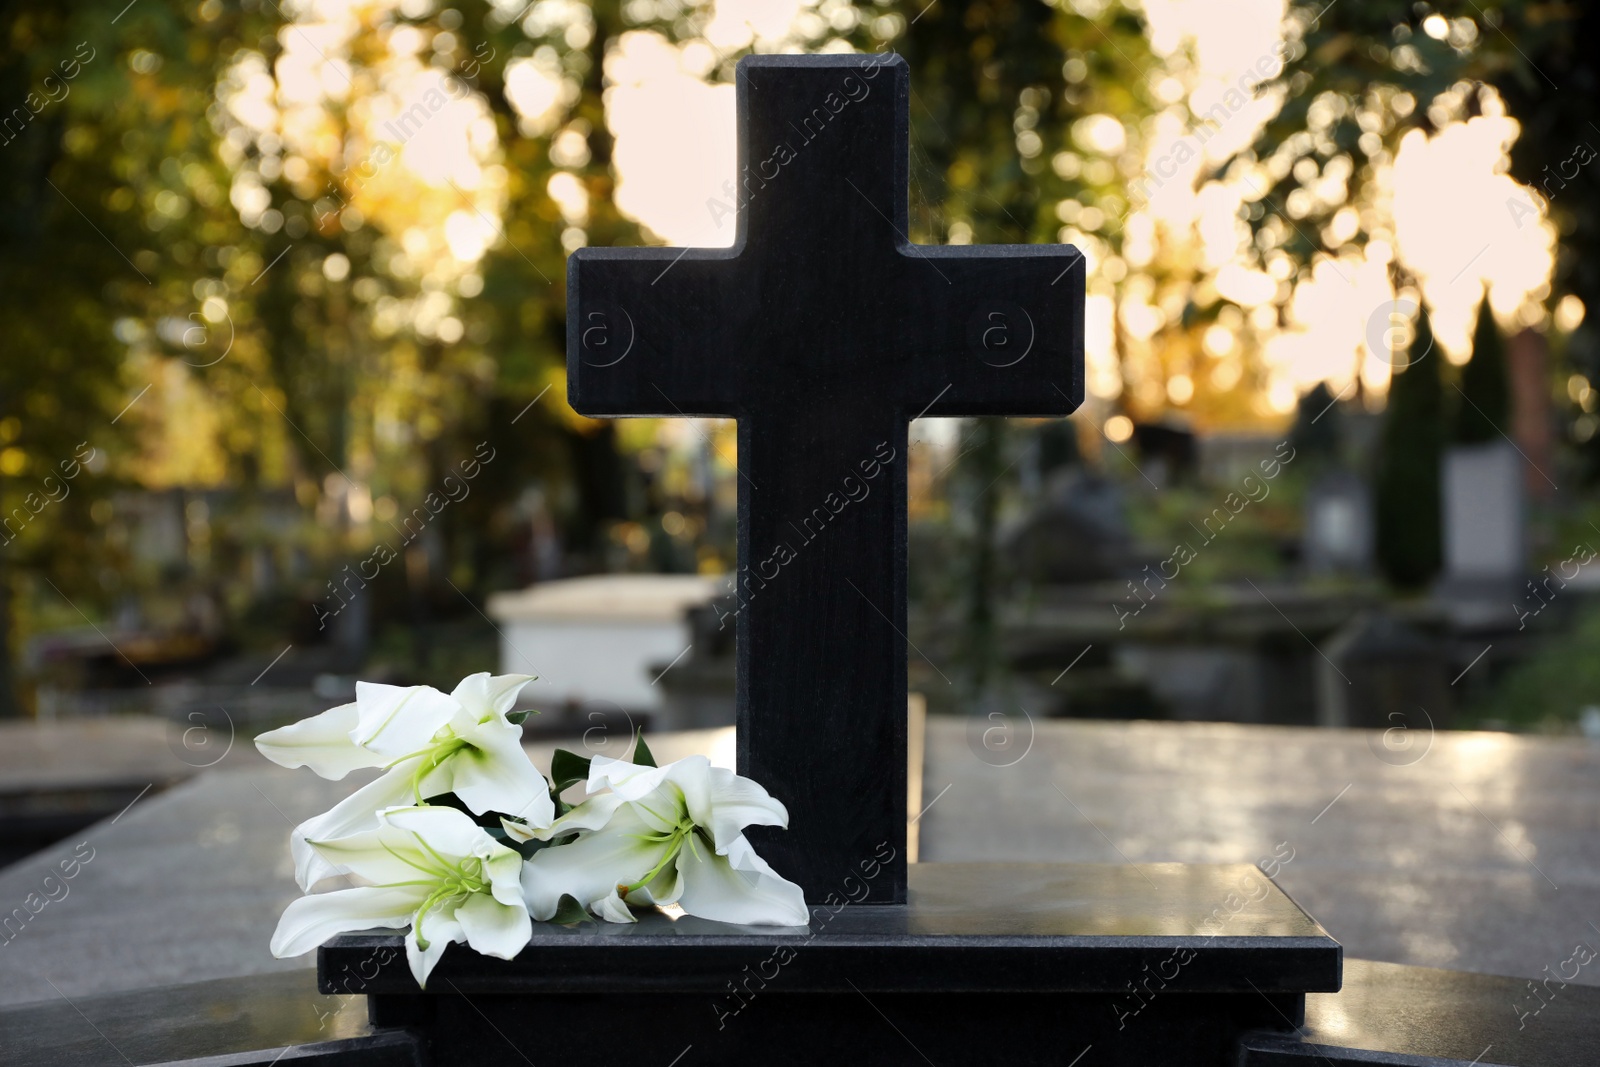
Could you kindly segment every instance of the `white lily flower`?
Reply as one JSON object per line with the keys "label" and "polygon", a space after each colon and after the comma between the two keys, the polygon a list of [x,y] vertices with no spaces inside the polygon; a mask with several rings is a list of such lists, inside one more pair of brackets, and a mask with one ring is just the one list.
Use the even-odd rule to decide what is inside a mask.
{"label": "white lily flower", "polygon": [[802,926],[810,921],[801,887],[780,876],[756,854],[742,832],[749,825],[788,825],[787,809],[756,783],[710,763],[704,756],[692,756],[657,769],[597,755],[592,761],[587,787],[591,797],[546,828],[530,830],[531,835],[548,841],[578,830],[576,841],[538,851],[524,866],[522,882],[531,914],[542,921],[555,915],[562,895],[572,895],[583,907],[612,922],[634,922],[628,903],[679,904],[687,914],[730,923]]}
{"label": "white lily flower", "polygon": [[309,767],[324,778],[341,779],[353,769],[383,766],[387,772],[323,814],[298,825],[290,836],[298,883],[306,891],[319,880],[339,872],[308,841],[330,840],[373,829],[377,810],[453,792],[474,812],[503,811],[534,827],[548,826],[555,816],[546,781],[521,750],[521,727],[506,719],[520,690],[533,677],[525,675],[490,676],[486,671],[464,678],[449,696],[427,686],[403,687],[357,682],[357,700],[256,738],[257,748],[268,758],[286,767]]}
{"label": "white lily flower", "polygon": [[408,962],[419,986],[423,986],[448,944],[461,940],[478,952],[504,959],[514,958],[530,940],[532,926],[519,882],[521,855],[498,842],[461,811],[446,807],[401,807],[377,813],[377,828],[337,840],[312,840],[309,845],[334,865],[346,868],[373,884],[302,897],[288,905],[271,940],[271,952],[280,958],[304,954],[336,934],[370,929],[411,927],[405,938]]}

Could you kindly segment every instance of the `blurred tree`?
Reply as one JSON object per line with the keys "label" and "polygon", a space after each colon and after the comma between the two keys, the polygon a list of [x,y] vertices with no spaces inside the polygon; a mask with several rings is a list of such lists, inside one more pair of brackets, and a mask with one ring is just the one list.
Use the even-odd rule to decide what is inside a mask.
{"label": "blurred tree", "polygon": [[[1123,238],[1120,222],[1128,206],[1117,161],[1154,107],[1145,73],[1153,64],[1139,15],[1118,3],[1090,17],[1069,8],[1004,0],[943,0],[935,5],[893,5],[875,18],[862,17],[861,47],[892,45],[909,60],[912,80],[912,238],[951,244],[1091,240],[1098,258],[1115,254]],[[1004,419],[974,419],[962,431],[960,458],[950,475],[961,571],[951,592],[960,606],[965,625],[957,649],[970,708],[1004,680],[995,618],[998,581],[996,538],[1010,483],[1003,478],[1018,462],[1020,444]],[[1095,115],[1115,125],[1117,132],[1097,140],[1076,124]],[[1062,203],[1088,232],[1063,230]],[[1090,277],[1091,290],[1107,294],[1114,279]]]}
{"label": "blurred tree", "polygon": [[[671,4],[637,19],[626,17],[622,0],[597,0],[573,7],[563,19],[537,13],[520,21],[488,20],[481,31],[495,48],[478,84],[491,105],[505,148],[510,190],[504,225],[507,241],[490,250],[484,261],[485,290],[474,313],[488,325],[486,350],[495,358],[500,392],[530,401],[548,388],[551,402],[537,407],[522,426],[535,447],[521,446],[511,460],[522,472],[562,491],[566,549],[596,567],[605,549],[603,536],[613,521],[630,518],[624,496],[625,466],[611,422],[579,417],[565,401],[565,254],[582,245],[636,245],[648,243],[641,227],[616,208],[613,139],[604,113],[605,58],[630,28],[675,36]],[[560,81],[555,101],[546,113],[532,117],[518,108],[511,82],[535,67]]]}
{"label": "blurred tree", "polygon": [[1550,627],[1527,657],[1513,663],[1485,687],[1482,683],[1472,702],[1463,710],[1462,728],[1523,730],[1570,735],[1583,728],[1597,706],[1596,694],[1600,692],[1600,657],[1594,654],[1600,643],[1600,611],[1582,603],[1574,605],[1573,617],[1558,627]]}
{"label": "blurred tree", "polygon": [[42,2],[11,4],[0,40],[0,99],[6,104],[0,162],[0,318],[6,323],[6,355],[0,362],[0,602],[0,715],[18,714],[13,668],[14,598],[24,592],[18,576],[50,569],[58,576],[62,613],[73,612],[61,599],[80,595],[95,580],[82,535],[96,480],[83,466],[82,444],[107,447],[105,427],[122,401],[114,386],[121,353],[111,336],[111,320],[130,287],[149,285],[120,249],[139,250],[139,233],[125,216],[107,210],[102,190],[113,181],[111,145],[79,136],[76,153],[65,150],[76,90],[81,100],[94,63],[114,63],[97,32],[100,49],[89,43],[89,26],[62,5]]}
{"label": "blurred tree", "polygon": [[1499,439],[1508,428],[1511,404],[1504,344],[1486,294],[1480,305],[1473,337],[1471,356],[1461,371],[1461,393],[1455,406],[1451,440],[1461,444],[1479,444]]}
{"label": "blurred tree", "polygon": [[[1592,194],[1600,108],[1600,58],[1590,43],[1600,37],[1600,5],[1527,2],[1494,8],[1500,42],[1515,42],[1517,52],[1486,74],[1522,127],[1510,153],[1511,175],[1534,190],[1534,200],[1561,233],[1548,305],[1559,310],[1565,297],[1576,297],[1585,316],[1558,348],[1552,376],[1563,381],[1575,372],[1595,387],[1600,385],[1600,324],[1595,313],[1600,306],[1600,201]],[[1591,483],[1600,479],[1600,419],[1578,402],[1566,408],[1573,438],[1584,461],[1583,478]]]}
{"label": "blurred tree", "polygon": [[[1270,179],[1249,216],[1263,260],[1281,253],[1300,268],[1394,236],[1384,183],[1402,139],[1414,130],[1434,134],[1445,124],[1483,114],[1487,104],[1503,105],[1519,126],[1510,151],[1510,175],[1533,191],[1532,200],[1506,204],[1520,230],[1526,218],[1546,213],[1561,235],[1550,287],[1533,295],[1553,310],[1567,294],[1580,298],[1583,309],[1600,306],[1600,202],[1571,188],[1593,155],[1593,133],[1600,116],[1600,64],[1583,42],[1594,38],[1600,11],[1595,5],[1505,1],[1453,12],[1428,0],[1402,7],[1292,0],[1287,17],[1291,60],[1268,89],[1283,94],[1282,106],[1247,151],[1225,165],[1254,164],[1251,174]],[[1590,317],[1567,346],[1576,369],[1600,381],[1600,331]],[[1354,225],[1335,225],[1336,217],[1352,208]],[[1600,435],[1592,435],[1593,451],[1600,471]]]}
{"label": "blurred tree", "polygon": [[1254,171],[1255,180],[1267,179],[1256,201],[1264,208],[1249,215],[1263,251],[1277,250],[1302,266],[1371,240],[1371,222],[1387,229],[1386,215],[1372,212],[1353,234],[1330,226],[1334,216],[1348,204],[1371,207],[1381,196],[1380,183],[1405,134],[1415,129],[1434,130],[1441,113],[1428,105],[1464,77],[1509,49],[1473,36],[1483,50],[1421,32],[1422,24],[1433,8],[1426,2],[1399,8],[1368,4],[1327,4],[1291,2],[1287,15],[1287,60],[1276,79],[1263,88],[1282,93],[1283,103],[1239,159],[1263,164]]}
{"label": "blurred tree", "polygon": [[1440,466],[1444,437],[1441,353],[1437,352],[1426,308],[1418,313],[1406,365],[1393,375],[1383,426],[1375,488],[1376,536],[1378,562],[1384,576],[1399,589],[1422,588],[1438,571],[1441,563]]}
{"label": "blurred tree", "polygon": [[[1154,48],[1142,9],[1130,0],[938,0],[807,4],[790,27],[762,37],[716,6],[661,0],[438,5],[416,1],[296,6],[146,0],[119,15],[20,0],[0,35],[0,92],[22,105],[0,115],[0,299],[17,357],[0,361],[0,504],[10,525],[0,552],[0,645],[21,624],[80,625],[159,577],[131,573],[113,535],[123,524],[104,489],[237,489],[232,545],[192,555],[188,578],[242,589],[245,548],[310,562],[298,594],[315,596],[340,564],[399,531],[457,463],[485,443],[495,457],[469,497],[429,519],[427,567],[399,565],[450,604],[482,591],[525,489],[534,484],[592,564],[604,559],[608,526],[629,514],[625,433],[565,406],[563,257],[581,244],[638,244],[654,238],[618,209],[606,70],[636,33],[709,52],[707,80],[726,84],[744,50],[900,50],[912,63],[912,222],[917,241],[1071,241],[1090,258],[1090,305],[1110,340],[1110,363],[1091,368],[1098,415],[1110,404],[1142,419],[1176,408],[1202,424],[1267,418],[1261,343],[1277,328],[1301,272],[1382,230],[1381,178],[1401,135],[1481,106],[1474,85],[1493,84],[1525,124],[1512,164],[1580,243],[1593,221],[1592,199],[1563,193],[1567,165],[1593,108],[1592,58],[1576,43],[1568,6],[1512,3],[1436,23],[1427,4],[1394,14],[1368,5],[1291,4],[1281,110],[1250,149],[1182,178],[1206,197],[1243,172],[1264,183],[1238,206],[1270,292],[1251,308],[1221,294],[1212,238],[1150,210],[1152,155],[1174,121],[1189,130],[1198,63],[1181,48]],[[1009,508],[1020,443],[1002,422],[965,428],[971,451],[952,472],[965,571],[953,582],[975,635],[965,653],[978,684],[993,676],[994,535]],[[97,470],[73,480],[70,496],[35,510],[42,482],[82,445],[95,449]],[[303,519],[290,529],[272,529],[252,509],[268,490],[293,495]],[[1580,289],[1594,258],[1562,256],[1552,300]],[[1333,221],[1349,208],[1360,220],[1348,242]]]}
{"label": "blurred tree", "polygon": [[227,201],[216,183],[218,168],[204,166],[191,152],[206,143],[205,113],[219,55],[233,47],[234,35],[258,30],[260,17],[216,12],[201,20],[186,3],[147,3],[112,24],[103,11],[28,0],[9,5],[0,38],[0,97],[6,105],[0,152],[0,317],[7,323],[7,357],[0,360],[0,498],[5,526],[0,553],[0,714],[17,713],[19,693],[13,670],[18,626],[86,627],[124,588],[121,552],[105,539],[110,490],[122,481],[139,442],[140,417],[165,388],[160,366],[132,366],[127,358],[140,320],[162,323],[167,354],[203,361],[201,350],[222,351],[217,323],[195,315],[194,277],[230,249],[206,207]]}
{"label": "blurred tree", "polygon": [[1341,459],[1340,425],[1343,412],[1337,409],[1338,400],[1325,382],[1320,382],[1298,399],[1295,417],[1290,430],[1289,440],[1297,458],[1297,467],[1317,467]]}

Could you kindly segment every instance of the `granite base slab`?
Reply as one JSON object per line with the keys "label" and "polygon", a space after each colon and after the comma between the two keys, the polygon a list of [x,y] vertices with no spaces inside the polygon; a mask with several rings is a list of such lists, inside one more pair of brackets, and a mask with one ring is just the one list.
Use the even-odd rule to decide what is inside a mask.
{"label": "granite base slab", "polygon": [[409,1029],[422,1040],[432,1065],[492,1064],[574,1056],[671,1061],[698,1048],[715,1062],[746,1054],[772,1064],[809,1064],[844,1055],[880,1062],[1066,1063],[1081,1052],[1089,1063],[1230,1064],[1242,1033],[1255,1029],[1287,1031],[1301,1022],[1305,993],[1339,989],[1342,949],[1325,931],[1255,867],[1246,865],[915,864],[906,905],[827,904],[813,907],[810,927],[778,928],[730,926],[668,913],[645,914],[637,924],[536,925],[532,943],[514,961],[499,961],[451,947],[422,992],[409,974],[400,937],[390,933],[341,936],[319,951],[319,988],[367,995],[375,1027]]}

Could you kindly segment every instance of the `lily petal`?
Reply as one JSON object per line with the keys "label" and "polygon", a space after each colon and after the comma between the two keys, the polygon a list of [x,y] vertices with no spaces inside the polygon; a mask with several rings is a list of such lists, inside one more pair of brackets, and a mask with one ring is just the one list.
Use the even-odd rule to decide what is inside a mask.
{"label": "lily petal", "polygon": [[610,895],[590,904],[590,910],[600,919],[614,923],[637,923],[637,917],[617,892],[613,891]]}
{"label": "lily petal", "polygon": [[711,767],[709,771],[709,795],[706,811],[696,811],[694,798],[685,793],[690,813],[697,823],[711,832],[718,852],[725,854],[734,840],[741,837],[744,828],[751,825],[788,826],[788,813],[784,805],[773,797],[758,783],[724,768]]}
{"label": "lily petal", "polygon": [[357,704],[350,703],[338,706],[288,726],[262,733],[254,740],[258,750],[271,761],[287,768],[308,767],[321,777],[335,780],[342,779],[352,770],[382,765],[384,758],[355,744],[349,737],[358,722]]}
{"label": "lily petal", "polygon": [[586,788],[590,795],[608,787],[617,795],[628,801],[640,800],[657,790],[682,763],[697,759],[709,762],[704,756],[696,756],[659,768],[650,768],[602,755],[597,755],[591,758],[590,773]]}
{"label": "lily petal", "polygon": [[410,925],[414,911],[428,895],[429,887],[408,887],[360,887],[301,897],[290,904],[281,917],[270,943],[272,954],[279,958],[301,955],[339,933],[378,928],[393,929]]}
{"label": "lily petal", "polygon": [[428,946],[425,950],[419,946],[414,928],[407,933],[405,940],[408,963],[419,987],[425,988],[428,977],[450,944],[464,940],[465,936],[461,924],[452,917],[433,910],[424,920],[425,932],[428,939]]}
{"label": "lily petal", "polygon": [[538,839],[535,829],[522,821],[503,816],[499,819],[502,828],[510,839],[519,843],[524,843]]}
{"label": "lily petal", "polygon": [[335,870],[347,872],[373,884],[390,885],[439,877],[442,872],[438,863],[409,836],[379,829],[366,831],[333,840],[309,840],[310,847]]}
{"label": "lily petal", "polygon": [[471,746],[457,751],[446,760],[453,791],[474,813],[496,811],[511,815],[536,828],[549,826],[556,816],[546,779],[533,765],[521,747],[521,727],[492,719],[457,734]]}
{"label": "lily petal", "polygon": [[455,808],[440,806],[399,806],[380,811],[376,816],[386,829],[401,832],[410,847],[416,847],[415,839],[421,838],[430,849],[448,858],[489,857],[512,851],[497,842],[467,815]]}
{"label": "lily petal", "polygon": [[[656,904],[665,906],[677,903],[683,891],[684,882],[678,870],[678,863],[676,859],[671,863],[667,864],[660,873],[648,883],[637,891],[628,895],[628,899],[640,904]],[[696,847],[704,848],[703,844]]]}
{"label": "lily petal", "polygon": [[518,674],[492,676],[487,672],[481,672],[462,679],[450,696],[480,722],[496,718],[503,722],[505,715],[511,711],[523,686],[534,680],[537,676]]}
{"label": "lily petal", "polygon": [[685,847],[675,861],[683,882],[677,902],[688,914],[728,923],[792,926],[808,926],[810,917],[801,888],[780,876],[757,855],[746,839],[739,837],[730,842],[726,856],[711,853],[702,846],[694,849]]}
{"label": "lily petal", "polygon": [[341,873],[340,869],[317,852],[310,841],[330,841],[378,828],[378,811],[401,804],[411,798],[410,781],[415,761],[405,761],[354,792],[327,812],[302,823],[291,832],[291,852],[295,861],[297,882],[303,890],[308,890],[321,879]]}
{"label": "lily petal", "polygon": [[469,897],[454,913],[462,929],[467,943],[477,952],[503,959],[512,959],[526,947],[531,937],[532,927],[527,908],[520,899],[514,904],[503,903],[488,895],[477,893]]}
{"label": "lily petal", "polygon": [[358,681],[356,687],[359,722],[350,735],[352,741],[391,760],[406,756],[423,749],[459,707],[455,701],[432,687],[424,686],[403,687]]}
{"label": "lily petal", "polygon": [[495,853],[483,859],[483,868],[490,880],[490,894],[503,904],[511,904],[526,909],[522,892],[520,878],[523,860],[520,854],[509,848],[500,845]]}
{"label": "lily petal", "polygon": [[472,856],[519,860],[515,853],[496,842],[465,814],[453,808],[404,806],[383,809],[374,814],[374,828],[332,840],[310,839],[311,848],[336,868],[348,871],[371,882],[383,885],[440,877],[445,873],[438,857],[457,860]]}
{"label": "lily petal", "polygon": [[536,840],[549,841],[580,831],[596,831],[605,827],[616,810],[626,802],[614,794],[604,793],[588,799],[542,828],[520,820],[502,817],[501,824],[510,838],[520,843]]}
{"label": "lily petal", "polygon": [[529,910],[535,919],[546,920],[555,915],[561,896],[568,893],[588,909],[617,892],[617,886],[632,884],[650,871],[665,856],[666,844],[639,839],[649,828],[630,808],[619,808],[605,832],[586,834],[569,844],[541,850],[524,863],[521,880]]}
{"label": "lily petal", "polygon": [[550,841],[576,831],[596,831],[605,827],[618,809],[625,803],[622,798],[612,793],[603,793],[586,800],[552,822],[548,827],[540,828],[525,824],[526,829],[512,834],[522,840],[536,839]]}

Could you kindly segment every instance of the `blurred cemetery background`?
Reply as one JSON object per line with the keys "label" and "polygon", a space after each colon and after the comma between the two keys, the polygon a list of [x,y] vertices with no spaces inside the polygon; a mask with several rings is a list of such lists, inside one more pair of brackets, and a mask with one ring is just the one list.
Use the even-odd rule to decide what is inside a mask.
{"label": "blurred cemetery background", "polygon": [[230,742],[350,698],[356,678],[447,686],[476,669],[537,673],[531,736],[731,724],[737,447],[732,423],[701,420],[590,421],[565,403],[564,255],[583,245],[731,245],[736,208],[733,65],[747,51],[899,51],[912,64],[911,239],[926,243],[1071,242],[1088,257],[1086,404],[1071,420],[922,420],[911,427],[911,684],[931,713],[1014,729],[1055,719],[1170,720],[1375,729],[1385,739],[1467,729],[1550,735],[1575,754],[1600,738],[1600,387],[1593,59],[1580,48],[1596,17],[1587,5],[1012,0],[469,0],[138,0],[126,7],[19,0],[0,29],[0,713],[10,725],[91,723],[111,785],[55,788],[37,750],[0,780],[0,859],[15,858],[129,802],[113,764],[158,733],[185,767],[200,769]]}

